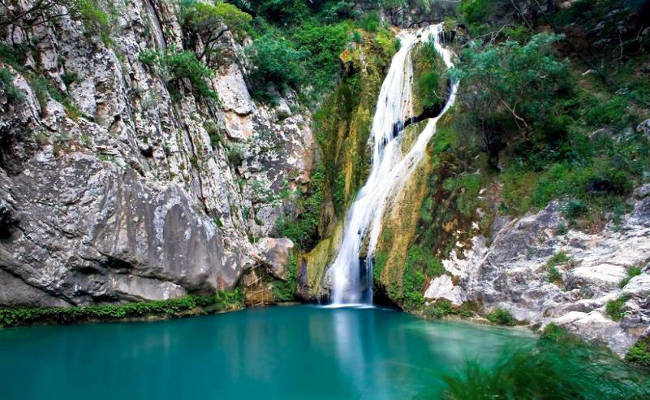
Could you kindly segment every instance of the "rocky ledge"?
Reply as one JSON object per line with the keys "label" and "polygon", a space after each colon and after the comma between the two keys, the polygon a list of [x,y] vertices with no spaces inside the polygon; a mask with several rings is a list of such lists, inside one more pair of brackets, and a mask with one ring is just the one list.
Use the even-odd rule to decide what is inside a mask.
{"label": "rocky ledge", "polygon": [[430,301],[446,299],[457,305],[467,301],[479,301],[488,311],[499,308],[509,311],[516,319],[537,328],[553,323],[562,327],[588,341],[606,345],[621,355],[640,338],[650,336],[650,185],[644,185],[636,190],[633,197],[628,201],[631,211],[621,217],[619,223],[610,222],[599,233],[587,233],[568,229],[559,202],[553,202],[538,213],[531,213],[519,219],[502,220],[490,239],[479,235],[474,238],[472,249],[453,252],[449,260],[442,262],[448,274],[432,279],[424,296]]}

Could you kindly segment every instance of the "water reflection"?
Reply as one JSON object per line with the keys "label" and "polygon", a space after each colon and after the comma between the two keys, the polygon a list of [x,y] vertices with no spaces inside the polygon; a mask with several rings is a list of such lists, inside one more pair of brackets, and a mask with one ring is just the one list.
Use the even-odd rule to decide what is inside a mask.
{"label": "water reflection", "polygon": [[257,399],[305,400],[353,399],[374,400],[411,398],[425,389],[435,394],[440,388],[439,376],[461,365],[467,357],[477,354],[486,359],[495,354],[506,342],[531,340],[510,331],[488,329],[471,325],[422,322],[402,313],[378,309],[326,309],[318,307],[292,307],[252,310],[222,315],[154,323],[133,323],[16,329],[0,331],[0,375],[3,387],[2,399],[66,399],[92,396],[95,400],[112,399]]}

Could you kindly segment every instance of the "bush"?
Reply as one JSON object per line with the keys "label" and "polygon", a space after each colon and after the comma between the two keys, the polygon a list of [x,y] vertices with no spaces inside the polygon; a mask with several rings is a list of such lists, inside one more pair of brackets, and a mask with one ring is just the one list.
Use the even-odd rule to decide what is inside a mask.
{"label": "bush", "polygon": [[211,57],[216,51],[215,44],[227,30],[230,30],[236,39],[240,39],[244,37],[246,33],[250,31],[252,18],[248,13],[242,11],[234,5],[220,1],[213,3],[198,2],[195,0],[183,0],[181,3],[181,10],[180,19],[190,37],[190,46],[194,47],[198,38],[200,38],[203,46],[202,52],[197,54],[197,58],[201,60],[206,56],[206,61],[209,65]]}
{"label": "bush", "polygon": [[144,64],[154,68],[159,75],[165,79],[172,95],[178,97],[182,86],[182,80],[185,79],[189,80],[193,88],[198,95],[209,100],[218,101],[219,98],[217,92],[212,89],[206,80],[213,76],[213,71],[203,63],[199,61],[194,53],[189,51],[180,51],[173,47],[166,48],[168,49],[158,51],[146,49],[141,51],[138,56],[138,60]]}
{"label": "bush", "polygon": [[615,300],[608,301],[606,305],[606,313],[612,320],[616,321],[620,321],[624,317],[625,313],[624,308],[625,304],[628,299],[628,296],[622,296]]}
{"label": "bush", "polygon": [[646,337],[646,338],[638,340],[628,351],[626,355],[625,360],[632,363],[637,364],[641,366],[650,368],[650,337]]}
{"label": "bush", "polygon": [[516,324],[516,321],[509,311],[500,308],[496,308],[491,312],[487,315],[487,319],[491,322],[500,325],[512,326]]}
{"label": "bush", "polygon": [[297,274],[298,260],[299,258],[297,253],[292,251],[289,257],[289,262],[287,266],[287,277],[286,281],[275,281],[273,284],[272,293],[275,301],[287,302],[296,299],[298,280]]}
{"label": "bush", "polygon": [[16,87],[13,82],[14,77],[12,73],[8,69],[4,68],[0,68],[0,87],[4,92],[8,100],[8,101],[16,103],[21,101],[24,99],[24,95],[21,90]]}
{"label": "bush", "polygon": [[619,287],[622,288],[626,286],[632,278],[641,274],[641,268],[637,267],[632,267],[626,271],[627,276],[624,279],[623,278],[619,284]]}
{"label": "bush", "polygon": [[449,300],[441,299],[426,307],[423,312],[423,316],[431,318],[440,319],[452,315],[468,318],[473,316],[478,311],[478,305],[473,302],[466,302],[459,306],[454,306]]}
{"label": "bush", "polygon": [[252,44],[245,48],[245,52],[253,67],[249,76],[253,96],[259,99],[268,100],[273,99],[273,88],[283,91],[287,88],[300,89],[301,85],[305,79],[305,71],[302,61],[307,57],[308,52],[301,50],[296,50],[289,41],[282,37],[269,33],[255,40]]}
{"label": "bush", "polygon": [[510,347],[505,348],[494,365],[486,366],[470,361],[460,373],[442,377],[447,386],[442,398],[452,400],[525,399],[567,400],[574,399],[606,400],[619,399],[641,399],[650,397],[650,381],[641,373],[629,368],[606,352],[599,349],[580,344],[562,342],[558,343],[540,340],[536,346]]}
{"label": "bush", "polygon": [[325,197],[327,181],[325,175],[324,165],[319,162],[311,177],[311,184],[308,192],[297,199],[296,204],[296,214],[292,217],[282,217],[277,220],[276,228],[279,235],[290,238],[302,251],[310,248],[316,243],[319,238],[318,232],[319,230],[321,205]]}
{"label": "bush", "polygon": [[304,59],[304,67],[310,84],[319,93],[331,88],[336,84],[340,65],[339,56],[350,39],[350,34],[353,30],[352,25],[346,22],[328,25],[320,25],[316,23],[306,23],[293,31],[291,38],[297,49],[304,50],[309,56]]}
{"label": "bush", "polygon": [[36,323],[70,323],[93,320],[112,320],[130,317],[141,317],[151,315],[175,317],[180,317],[183,313],[200,308],[210,311],[216,310],[221,311],[237,309],[243,307],[243,293],[240,288],[230,291],[221,291],[211,296],[199,296],[191,295],[174,299],[136,302],[117,305],[111,304],[64,307],[30,308],[0,308],[0,326],[5,327],[24,325],[30,325]]}
{"label": "bush", "polygon": [[227,145],[227,157],[229,162],[231,166],[235,167],[239,167],[243,162],[245,158],[245,150],[243,146],[235,143],[232,143]]}

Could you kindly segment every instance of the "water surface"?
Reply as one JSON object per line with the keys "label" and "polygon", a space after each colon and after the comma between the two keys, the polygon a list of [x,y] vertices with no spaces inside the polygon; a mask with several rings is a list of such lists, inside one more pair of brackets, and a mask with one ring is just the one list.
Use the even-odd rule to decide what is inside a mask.
{"label": "water surface", "polygon": [[226,314],[158,322],[120,323],[19,328],[0,331],[0,379],[2,399],[91,399],[95,400],[112,399],[281,399],[286,400],[329,399],[406,399],[428,391],[433,399],[443,385],[440,375],[458,370],[468,358],[490,363],[504,346],[529,343],[535,339],[526,332],[463,323],[422,321],[403,313],[385,309],[324,308],[312,306],[297,306],[248,310]]}

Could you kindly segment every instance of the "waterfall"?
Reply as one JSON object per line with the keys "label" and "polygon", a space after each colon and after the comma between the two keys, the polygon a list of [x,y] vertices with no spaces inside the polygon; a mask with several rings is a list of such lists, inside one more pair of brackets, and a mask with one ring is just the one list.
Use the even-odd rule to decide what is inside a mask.
{"label": "waterfall", "polygon": [[[407,154],[401,153],[402,139],[397,128],[401,127],[405,118],[412,115],[412,97],[411,88],[413,71],[410,54],[415,45],[433,36],[436,49],[447,67],[452,67],[452,52],[441,45],[442,23],[413,31],[404,31],[398,35],[402,47],[393,57],[389,70],[380,91],[369,137],[372,147],[372,167],[367,182],[358,193],[354,202],[346,215],[342,244],[334,261],[330,266],[328,273],[332,282],[332,305],[338,305],[363,303],[372,305],[372,259],[381,229],[382,218],[388,202],[399,193],[423,156],[427,145],[435,132],[437,121],[454,103],[457,90],[457,83],[452,83],[447,102],[443,110],[436,118],[430,119]],[[359,256],[362,243],[367,237],[368,245],[366,258],[362,261]]]}

